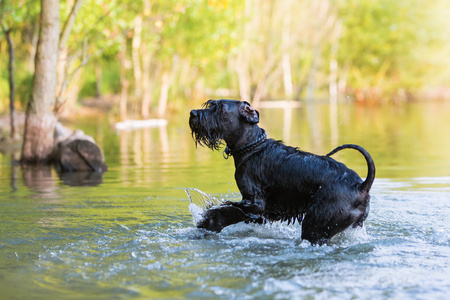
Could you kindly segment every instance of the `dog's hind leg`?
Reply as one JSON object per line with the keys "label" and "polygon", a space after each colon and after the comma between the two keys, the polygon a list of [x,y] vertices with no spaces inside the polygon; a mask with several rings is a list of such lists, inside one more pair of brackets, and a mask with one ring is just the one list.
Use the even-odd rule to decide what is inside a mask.
{"label": "dog's hind leg", "polygon": [[302,223],[302,239],[308,240],[313,244],[317,244],[321,245],[326,244],[335,235],[340,232],[341,232],[356,222],[361,216],[360,210],[351,208],[347,201],[329,201],[321,199],[316,199],[315,203],[310,207],[306,213]]}

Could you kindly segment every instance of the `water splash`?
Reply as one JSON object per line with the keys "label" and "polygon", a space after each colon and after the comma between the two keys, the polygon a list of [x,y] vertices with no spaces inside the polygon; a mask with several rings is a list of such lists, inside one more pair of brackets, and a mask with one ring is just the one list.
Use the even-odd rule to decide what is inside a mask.
{"label": "water splash", "polygon": [[226,200],[222,199],[218,199],[198,189],[194,188],[186,188],[185,191],[187,194],[191,203],[192,203],[204,210],[210,209],[211,207],[220,205]]}
{"label": "water splash", "polygon": [[369,236],[367,233],[365,225],[363,223],[363,227],[359,227],[359,226],[354,228],[351,226],[331,238],[330,243],[330,244],[344,246],[349,246],[351,245],[363,243],[369,241]]}
{"label": "water splash", "polygon": [[434,228],[433,227],[431,234],[431,240],[434,244],[439,245],[450,245],[450,236],[448,232],[441,228],[438,229]]}
{"label": "water splash", "polygon": [[[285,238],[296,239],[301,236],[301,224],[290,225],[286,222],[279,221],[277,222],[269,222],[265,224],[248,224],[241,222],[224,228],[221,233],[223,237],[247,236],[251,233],[252,238],[260,239],[275,238]],[[226,200],[224,199],[219,199],[196,188],[188,188],[184,190],[190,199],[189,210],[193,218],[193,222],[196,227],[203,219],[203,213],[207,210],[220,205]],[[357,244],[362,242],[366,242],[369,238],[367,234],[365,226],[361,227],[353,228],[350,227],[335,236],[331,239],[330,244],[343,246],[348,245]]]}
{"label": "water splash", "polygon": [[215,206],[218,206],[226,200],[216,198],[198,189],[194,188],[186,188],[185,191],[189,198],[190,202],[189,206],[189,210],[192,215],[194,224],[195,225],[199,224],[203,219],[203,212]]}
{"label": "water splash", "polygon": [[195,204],[191,202],[189,205],[189,210],[193,218],[194,225],[197,226],[203,219],[203,214],[204,210]]}

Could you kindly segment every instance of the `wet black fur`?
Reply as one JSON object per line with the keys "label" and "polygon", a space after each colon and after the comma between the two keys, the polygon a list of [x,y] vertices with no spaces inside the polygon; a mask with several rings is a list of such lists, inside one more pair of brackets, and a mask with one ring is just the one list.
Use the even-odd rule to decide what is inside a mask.
{"label": "wet black fur", "polygon": [[[213,150],[218,150],[223,143],[221,130],[220,129],[220,125],[222,121],[222,118],[220,114],[215,117],[210,116],[213,114],[215,103],[211,100],[206,102],[201,106],[204,108],[204,112],[200,114],[197,120],[190,119],[190,126],[192,130],[192,135],[197,145],[205,146]],[[209,123],[209,126],[206,127],[202,125],[204,123]]]}
{"label": "wet black fur", "polygon": [[[205,220],[197,227],[219,232],[226,226],[240,222],[262,223],[275,221],[302,222],[302,237],[314,244],[322,244],[328,242],[331,237],[349,227],[362,226],[369,212],[369,192],[375,176],[375,167],[371,157],[362,147],[352,144],[340,146],[325,156],[317,155],[294,148],[273,139],[267,139],[256,147],[245,153],[233,153],[233,150],[255,141],[261,134],[261,128],[258,127],[259,113],[247,103],[233,100],[211,100],[206,102],[203,109],[191,111],[189,123],[195,143],[216,150],[225,142],[233,154],[235,165],[235,178],[243,200],[237,203],[227,202],[220,206],[206,211],[203,216]],[[328,156],[347,148],[358,150],[366,158],[368,166],[368,175],[365,182],[352,170]]]}

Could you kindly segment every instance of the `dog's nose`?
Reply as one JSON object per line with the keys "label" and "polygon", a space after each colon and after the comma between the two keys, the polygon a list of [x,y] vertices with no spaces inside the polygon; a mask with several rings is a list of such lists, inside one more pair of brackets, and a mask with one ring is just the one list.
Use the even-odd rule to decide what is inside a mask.
{"label": "dog's nose", "polygon": [[191,110],[190,112],[190,116],[193,117],[197,117],[198,116],[198,112],[195,110]]}

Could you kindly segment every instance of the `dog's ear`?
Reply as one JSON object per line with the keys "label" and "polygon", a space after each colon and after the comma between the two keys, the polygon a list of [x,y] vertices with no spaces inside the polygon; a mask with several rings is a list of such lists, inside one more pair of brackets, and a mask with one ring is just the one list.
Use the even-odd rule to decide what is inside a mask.
{"label": "dog's ear", "polygon": [[259,122],[259,112],[250,106],[250,104],[246,102],[243,102],[240,107],[239,110],[240,114],[246,119],[248,123],[253,124],[255,124]]}

